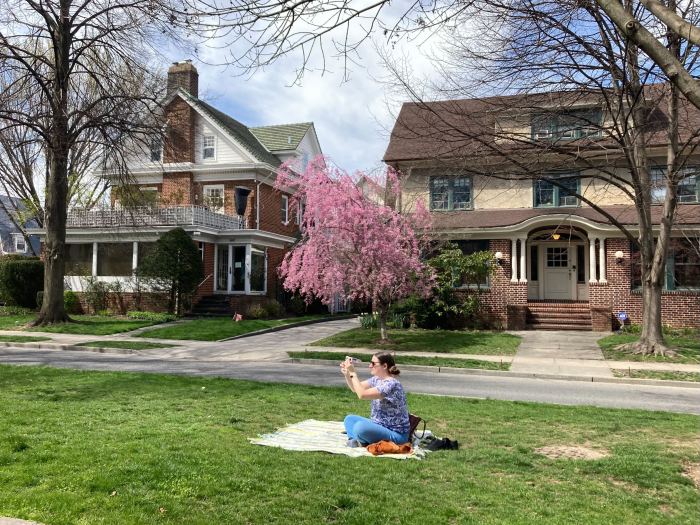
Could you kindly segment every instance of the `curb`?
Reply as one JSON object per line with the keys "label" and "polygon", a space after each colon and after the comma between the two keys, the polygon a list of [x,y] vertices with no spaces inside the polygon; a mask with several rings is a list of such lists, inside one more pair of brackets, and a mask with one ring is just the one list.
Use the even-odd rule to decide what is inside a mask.
{"label": "curb", "polygon": [[15,343],[5,342],[0,342],[0,348],[14,348],[18,347],[25,348],[43,350],[79,351],[101,353],[132,354],[138,353],[136,350],[131,349],[108,347],[89,347],[85,346],[56,343],[41,343],[37,342],[33,343],[23,343],[19,342]]}
{"label": "curb", "polygon": [[[411,365],[401,365],[401,369],[412,371],[436,373],[467,375],[478,375],[521,378],[546,379],[599,383],[636,384],[659,386],[693,388],[700,388],[700,382],[669,380],[625,378],[613,378],[598,376],[579,376],[515,372],[494,370],[459,368]],[[293,364],[330,365],[338,365],[338,361],[333,360],[290,358],[285,361]]]}
{"label": "curb", "polygon": [[292,323],[270,328],[264,329],[214,341],[215,342],[222,342],[231,341],[248,337],[281,331],[292,328],[314,324],[333,321],[349,319],[357,317],[354,313],[349,315],[338,316],[330,318],[328,317],[325,318],[308,320],[295,323]]}

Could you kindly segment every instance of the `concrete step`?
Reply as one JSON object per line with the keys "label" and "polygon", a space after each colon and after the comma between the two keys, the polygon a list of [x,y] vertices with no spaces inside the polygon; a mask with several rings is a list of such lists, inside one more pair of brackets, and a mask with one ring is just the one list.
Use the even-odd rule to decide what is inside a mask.
{"label": "concrete step", "polygon": [[588,324],[555,323],[554,323],[529,323],[526,325],[526,329],[531,330],[565,330],[588,331],[592,331],[592,327],[590,323]]}

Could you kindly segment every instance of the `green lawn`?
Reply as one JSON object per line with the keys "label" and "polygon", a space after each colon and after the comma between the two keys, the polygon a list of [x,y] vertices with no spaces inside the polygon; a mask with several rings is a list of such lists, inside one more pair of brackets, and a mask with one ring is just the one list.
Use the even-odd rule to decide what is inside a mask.
{"label": "green lawn", "polygon": [[273,320],[245,320],[236,322],[229,318],[202,318],[166,327],[158,328],[144,332],[137,336],[141,337],[164,339],[189,340],[215,341],[256,331],[314,319],[326,317],[321,315],[306,316]]}
{"label": "green lawn", "polygon": [[613,374],[617,377],[624,377],[648,379],[652,379],[700,382],[700,373],[673,371],[665,371],[645,370],[613,369]]}
{"label": "green lawn", "polygon": [[[399,461],[291,451],[251,445],[246,439],[307,418],[340,420],[349,411],[368,415],[369,406],[344,389],[245,382],[221,379],[1,366],[0,377],[0,514],[56,525],[88,524],[271,524],[376,524],[536,524],[695,525],[700,519],[700,495],[683,473],[684,465],[699,463],[700,418],[692,415],[410,395],[410,410],[426,418],[432,431],[460,441],[460,451],[435,452],[423,461]],[[592,461],[545,458],[534,450],[547,445],[582,445],[611,452],[608,457]]]}
{"label": "green lawn", "polygon": [[0,342],[24,342],[28,343],[30,342],[34,342],[47,341],[52,339],[48,337],[28,336],[2,335],[0,335]]}
{"label": "green lawn", "polygon": [[[399,368],[401,364],[440,367],[463,368],[475,369],[502,370],[509,370],[511,363],[504,363],[470,359],[442,358],[401,355],[398,361]],[[335,352],[325,352],[304,351],[300,352],[288,352],[289,357],[300,359],[320,359],[341,361],[346,354],[342,354]],[[348,353],[349,356],[358,358],[364,361],[359,367],[366,367],[371,357],[366,354],[360,354]]]}
{"label": "green lawn", "polygon": [[129,331],[156,324],[154,321],[134,320],[124,317],[77,315],[71,316],[74,322],[57,324],[50,326],[27,328],[25,325],[34,319],[35,315],[14,315],[12,316],[0,316],[0,330],[24,330],[32,332],[41,332],[75,334],[96,335],[107,335]]}
{"label": "green lawn", "polygon": [[405,330],[389,330],[389,342],[385,344],[381,343],[379,331],[360,328],[355,328],[315,342],[313,346],[330,346],[352,348],[373,348],[390,351],[421,351],[441,353],[452,353],[498,355],[514,355],[522,339],[514,335],[498,332],[476,331],[472,332],[464,331],[428,330],[415,329]]}
{"label": "green lawn", "polygon": [[177,345],[154,343],[142,341],[126,341],[104,340],[99,341],[92,341],[78,344],[77,346],[105,348],[115,348],[141,350],[146,349],[169,348]]}
{"label": "green lawn", "polygon": [[695,364],[700,363],[700,331],[686,330],[684,331],[673,331],[666,335],[666,339],[667,343],[678,352],[679,356],[675,358],[671,358],[652,356],[645,356],[638,354],[633,354],[615,349],[616,345],[637,341],[640,336],[633,334],[625,334],[613,335],[600,339],[598,343],[603,352],[605,358],[611,360],[634,361],[652,361],[667,362],[690,363]]}

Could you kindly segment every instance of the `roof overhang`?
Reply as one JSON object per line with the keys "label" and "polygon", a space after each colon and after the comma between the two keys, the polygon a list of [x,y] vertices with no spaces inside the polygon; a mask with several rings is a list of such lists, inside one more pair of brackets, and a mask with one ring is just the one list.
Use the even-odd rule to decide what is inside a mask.
{"label": "roof overhang", "polygon": [[[296,238],[261,230],[253,229],[229,230],[218,230],[201,226],[185,225],[183,229],[190,234],[195,241],[215,243],[226,243],[257,244],[268,247],[282,249],[296,242]],[[162,234],[173,229],[173,226],[159,226],[146,229],[142,227],[106,228],[71,228],[66,231],[66,243],[117,242],[127,242],[134,241],[149,242],[157,240]],[[44,240],[46,233],[44,229],[32,229],[27,232],[38,236],[40,240]]]}
{"label": "roof overhang", "polygon": [[[434,235],[439,238],[446,239],[491,239],[500,237],[507,238],[519,238],[526,237],[532,230],[542,227],[550,226],[554,227],[569,226],[581,229],[594,236],[609,237],[624,236],[620,229],[611,224],[598,222],[584,217],[567,214],[550,214],[529,218],[516,224],[505,226],[457,228],[435,230]],[[700,224],[675,224],[672,230],[685,232],[694,231],[700,232]],[[638,225],[630,224],[624,226],[634,235],[640,231]],[[654,225],[653,230],[658,231],[660,226]]]}

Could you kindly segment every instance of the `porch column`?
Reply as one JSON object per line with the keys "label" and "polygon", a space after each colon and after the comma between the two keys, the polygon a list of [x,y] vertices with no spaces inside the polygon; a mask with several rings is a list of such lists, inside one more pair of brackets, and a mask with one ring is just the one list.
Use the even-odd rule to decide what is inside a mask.
{"label": "porch column", "polygon": [[527,283],[526,272],[526,246],[527,236],[520,239],[521,254],[520,252],[520,283]]}
{"label": "porch column", "polygon": [[600,276],[599,282],[603,283],[607,283],[606,276],[606,265],[605,242],[605,238],[600,237],[599,243],[600,241],[599,254]]}
{"label": "porch column", "polygon": [[597,283],[596,274],[595,246],[596,238],[589,237],[589,283]]}
{"label": "porch column", "polygon": [[98,244],[97,242],[93,242],[92,265],[91,269],[91,273],[92,277],[97,276],[98,262]]}
{"label": "porch column", "polygon": [[136,272],[138,265],[138,242],[134,240],[133,244],[132,253],[132,273],[136,273]]}
{"label": "porch column", "polygon": [[511,269],[512,271],[511,282],[514,283],[518,281],[517,274],[517,239],[513,238],[515,239],[511,239]]}

